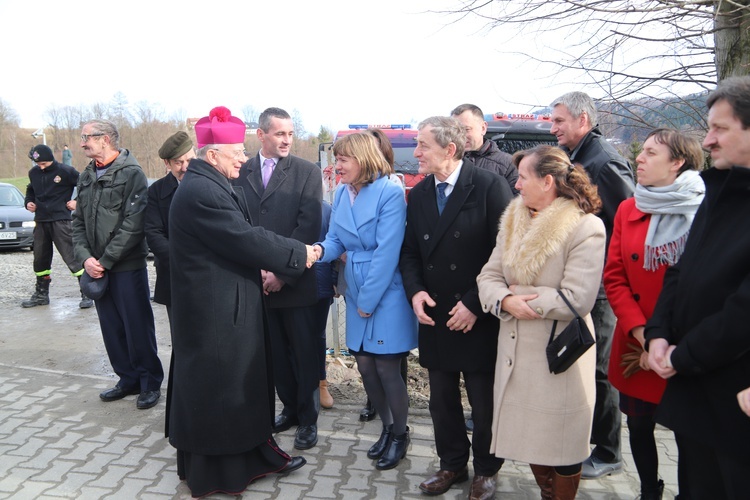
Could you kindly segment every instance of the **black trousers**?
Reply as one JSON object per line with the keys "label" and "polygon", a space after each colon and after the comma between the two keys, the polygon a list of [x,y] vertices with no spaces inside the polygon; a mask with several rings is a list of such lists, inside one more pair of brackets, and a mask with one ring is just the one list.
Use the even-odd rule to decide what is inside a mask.
{"label": "black trousers", "polygon": [[118,385],[126,390],[138,389],[142,392],[147,391],[159,390],[164,377],[161,361],[158,357],[153,313],[150,302],[150,293],[146,267],[133,271],[109,272],[109,288],[102,298],[95,302],[106,350],[113,369],[120,379]]}
{"label": "black trousers", "polygon": [[595,447],[592,453],[598,459],[607,462],[621,461],[621,413],[619,407],[619,393],[610,383],[608,379],[608,368],[616,318],[607,299],[597,299],[591,314],[595,329],[596,347],[596,371],[595,375],[596,395],[591,440]]}
{"label": "black trousers", "polygon": [[676,442],[678,449],[678,470],[679,500],[712,500],[716,499],[735,500],[748,498],[748,475],[750,475],[750,455],[743,461],[723,453],[709,446],[682,434],[675,433]]}
{"label": "black trousers", "polygon": [[315,307],[315,318],[314,331],[318,332],[318,342],[317,351],[319,358],[319,367],[318,376],[321,381],[326,379],[326,344],[327,340],[326,335],[326,329],[329,312],[333,299],[327,297],[319,300],[314,307]]}
{"label": "black trousers", "polygon": [[78,277],[82,268],[81,263],[75,261],[73,250],[71,220],[58,220],[60,221],[37,222],[33,232],[34,236],[34,246],[33,251],[34,255],[33,268],[37,276],[50,275],[53,256],[53,243],[71,272]]}
{"label": "black trousers", "polygon": [[429,369],[430,397],[429,407],[434,427],[437,454],[440,458],[440,469],[457,472],[467,465],[471,451],[473,455],[473,466],[475,475],[492,476],[498,472],[504,462],[503,458],[496,457],[489,452],[492,437],[491,426],[494,407],[493,400],[494,373],[480,372],[463,372],[466,390],[472,409],[474,428],[472,440],[468,440],[459,385],[461,372],[449,372]]}
{"label": "black trousers", "polygon": [[284,407],[283,411],[287,416],[297,417],[301,425],[309,425],[316,424],[320,407],[319,398],[319,356],[317,352],[319,345],[319,332],[316,328],[316,305],[302,307],[288,308],[268,308],[267,313],[272,353],[274,380],[277,394]]}

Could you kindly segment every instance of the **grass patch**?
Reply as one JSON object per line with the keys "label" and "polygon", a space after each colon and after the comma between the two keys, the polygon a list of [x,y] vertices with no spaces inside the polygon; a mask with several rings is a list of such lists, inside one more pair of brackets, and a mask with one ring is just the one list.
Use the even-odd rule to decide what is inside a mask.
{"label": "grass patch", "polygon": [[29,182],[29,178],[26,176],[22,177],[10,178],[0,178],[0,182],[5,183],[13,184],[15,186],[20,190],[22,194],[26,195],[26,188]]}

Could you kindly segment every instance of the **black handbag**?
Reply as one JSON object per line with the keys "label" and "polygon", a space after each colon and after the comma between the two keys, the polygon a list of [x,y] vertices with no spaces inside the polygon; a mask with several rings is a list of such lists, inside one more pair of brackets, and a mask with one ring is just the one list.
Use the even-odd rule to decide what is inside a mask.
{"label": "black handbag", "polygon": [[562,373],[568,369],[582,355],[593,345],[595,344],[595,340],[582,317],[576,311],[561,291],[557,290],[558,293],[562,298],[575,317],[561,333],[555,339],[555,333],[557,325],[557,320],[554,321],[548,344],[546,348],[546,353],[550,372],[556,374]]}

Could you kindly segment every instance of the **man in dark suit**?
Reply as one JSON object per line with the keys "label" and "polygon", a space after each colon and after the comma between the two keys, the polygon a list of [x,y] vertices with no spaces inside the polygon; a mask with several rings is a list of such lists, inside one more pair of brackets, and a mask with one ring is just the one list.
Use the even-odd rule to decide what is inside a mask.
{"label": "man in dark suit", "polygon": [[168,217],[173,196],[187,169],[188,164],[192,158],[196,157],[193,147],[193,143],[186,132],[180,131],[169,137],[160,148],[158,152],[168,171],[167,175],[153,183],[148,190],[148,201],[145,218],[145,232],[148,245],[154,256],[154,262],[157,274],[154,295],[154,302],[165,305],[170,323],[170,330],[172,325],[169,249]]}
{"label": "man in dark suit", "polygon": [[[318,343],[315,326],[317,296],[315,270],[305,271],[301,277],[282,275],[264,270],[262,276],[268,316],[276,390],[284,408],[274,421],[274,431],[281,432],[298,424],[294,445],[299,450],[309,449],[317,443],[317,421],[319,409],[319,372],[317,351]],[[274,232],[279,235],[310,244],[318,240],[322,218],[322,177],[320,169],[312,163],[290,154],[294,130],[292,119],[287,112],[279,108],[268,108],[260,116],[257,134],[262,146],[259,153],[243,165],[239,177],[232,183],[243,188],[253,224]]]}
{"label": "man in dark suit", "polygon": [[[437,451],[440,458],[440,470],[420,485],[422,492],[432,495],[444,494],[453,483],[468,480],[467,464],[472,450],[474,473],[470,498],[494,498],[497,472],[504,462],[490,453],[494,374],[499,325],[497,319],[483,312],[478,297],[476,278],[494,248],[500,216],[513,197],[507,182],[495,173],[478,168],[468,160],[462,160],[466,141],[464,129],[456,119],[445,117],[432,117],[421,122],[414,156],[419,160],[419,173],[430,174],[410,191],[407,213],[407,226],[400,262],[405,289],[420,323],[419,336],[420,363],[429,370],[430,388],[430,411],[434,426]],[[459,388],[462,373],[472,409],[474,431],[472,443],[467,437]]]}

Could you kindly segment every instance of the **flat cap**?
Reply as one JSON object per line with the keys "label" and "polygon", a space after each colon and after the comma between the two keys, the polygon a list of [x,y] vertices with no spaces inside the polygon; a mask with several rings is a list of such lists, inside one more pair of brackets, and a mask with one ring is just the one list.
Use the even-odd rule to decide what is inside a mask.
{"label": "flat cap", "polygon": [[104,273],[103,277],[96,279],[91,277],[85,270],[81,276],[80,285],[81,290],[89,299],[98,300],[102,298],[108,289],[108,272]]}
{"label": "flat cap", "polygon": [[166,160],[178,158],[188,152],[193,147],[193,143],[186,132],[182,131],[179,131],[168,138],[161,147],[158,152],[160,158]]}

